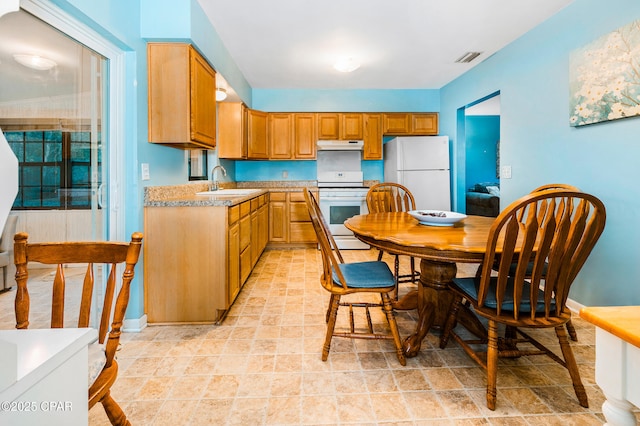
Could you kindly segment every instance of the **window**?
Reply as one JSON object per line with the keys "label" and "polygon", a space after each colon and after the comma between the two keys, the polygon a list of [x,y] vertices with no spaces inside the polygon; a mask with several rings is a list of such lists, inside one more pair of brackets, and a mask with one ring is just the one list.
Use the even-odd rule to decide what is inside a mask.
{"label": "window", "polygon": [[[63,131],[12,131],[4,133],[19,162],[19,191],[13,206],[15,210],[36,209],[91,209],[91,148],[90,133],[82,131],[75,132]],[[97,155],[98,179],[102,176],[101,170],[102,164],[100,144],[98,139]]]}

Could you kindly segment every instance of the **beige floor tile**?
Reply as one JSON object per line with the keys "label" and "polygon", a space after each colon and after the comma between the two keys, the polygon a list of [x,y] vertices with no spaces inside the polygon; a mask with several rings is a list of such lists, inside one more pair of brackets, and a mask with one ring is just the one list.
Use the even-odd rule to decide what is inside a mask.
{"label": "beige floor tile", "polygon": [[[497,407],[493,411],[486,408],[486,374],[454,341],[444,350],[439,349],[439,333],[427,334],[417,356],[408,359],[405,368],[398,363],[392,341],[332,338],[328,361],[322,362],[321,357],[326,331],[325,318],[329,295],[319,284],[320,253],[317,249],[266,250],[221,325],[152,325],[137,333],[123,333],[118,354],[119,376],[111,392],[134,426],[265,425],[297,425],[310,424],[447,426],[456,425],[595,425],[604,423],[601,407],[605,397],[595,383],[595,332],[593,326],[574,315],[573,322],[580,340],[571,343],[590,402],[590,409],[579,407],[566,369],[544,357],[499,360]],[[50,292],[41,285],[32,292],[32,327],[48,327],[49,313],[42,307],[50,302]],[[13,305],[14,290],[0,295],[0,329],[14,329]],[[416,313],[412,311],[396,312],[398,327],[403,338],[415,332]],[[90,426],[110,425],[101,404],[89,410]],[[344,251],[346,261],[374,260],[377,251]],[[371,309],[375,329],[388,330],[388,325],[380,309]],[[532,333],[557,347],[554,333],[543,333],[533,329]],[[339,310],[338,327],[348,326],[348,308]],[[458,275],[475,273],[475,265],[460,265]],[[362,327],[363,312],[356,312],[356,325]],[[403,294],[416,286],[405,284],[400,287]],[[406,271],[409,262],[402,262],[401,268]],[[392,262],[390,255],[384,261]]]}

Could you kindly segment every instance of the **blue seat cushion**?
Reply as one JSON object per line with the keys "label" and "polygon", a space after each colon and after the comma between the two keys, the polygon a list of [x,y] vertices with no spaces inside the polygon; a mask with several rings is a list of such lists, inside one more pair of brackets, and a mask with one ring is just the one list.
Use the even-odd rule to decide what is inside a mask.
{"label": "blue seat cushion", "polygon": [[[345,263],[338,265],[346,281],[347,286],[351,288],[378,288],[391,287],[395,286],[395,279],[387,264],[380,261],[369,261],[365,262]],[[332,275],[333,281],[336,285],[342,285],[335,270]]]}
{"label": "blue seat cushion", "polygon": [[[453,283],[471,299],[478,301],[478,294],[480,278],[454,278]],[[502,311],[513,312],[514,308],[513,291],[514,285],[514,281],[511,276],[508,280],[503,302],[502,307]],[[497,283],[497,278],[492,277],[489,291],[484,302],[484,306],[488,308],[497,309],[498,304],[495,291]],[[531,304],[528,297],[530,290],[530,283],[525,280],[523,284],[523,296],[518,310],[522,313],[531,313]],[[544,291],[538,290],[538,296],[535,309],[537,313],[544,313]],[[555,309],[555,302],[552,298],[551,305],[551,310]]]}

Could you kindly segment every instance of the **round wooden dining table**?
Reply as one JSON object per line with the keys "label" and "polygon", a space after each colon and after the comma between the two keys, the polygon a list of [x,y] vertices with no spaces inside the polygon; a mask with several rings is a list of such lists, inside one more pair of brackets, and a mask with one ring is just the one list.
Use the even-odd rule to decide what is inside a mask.
{"label": "round wooden dining table", "polygon": [[[443,326],[453,297],[448,290],[448,283],[456,276],[457,268],[456,263],[481,263],[485,252],[489,231],[495,217],[469,216],[451,226],[435,226],[422,224],[405,212],[393,212],[389,213],[376,213],[353,216],[345,221],[345,226],[353,232],[357,238],[371,246],[392,254],[406,255],[420,258],[420,283],[417,290],[408,293],[394,304],[397,310],[418,309],[418,320],[416,330],[412,335],[406,338],[403,344],[405,355],[409,357],[417,356],[422,341],[431,328],[439,329]],[[458,320],[476,335],[481,336],[486,335],[485,328],[469,309],[460,312]]]}

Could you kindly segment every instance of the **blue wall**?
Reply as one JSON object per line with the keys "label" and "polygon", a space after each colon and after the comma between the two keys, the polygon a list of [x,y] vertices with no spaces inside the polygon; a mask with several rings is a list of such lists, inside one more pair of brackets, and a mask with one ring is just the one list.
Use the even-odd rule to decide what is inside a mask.
{"label": "blue wall", "polygon": [[[269,111],[440,111],[440,133],[453,139],[454,207],[460,198],[464,199],[465,182],[464,147],[464,106],[498,91],[501,95],[501,165],[512,165],[513,179],[501,179],[502,206],[543,183],[556,182],[571,183],[602,198],[608,209],[607,228],[572,291],[571,297],[583,304],[640,304],[640,287],[633,282],[639,271],[638,227],[629,225],[639,223],[640,204],[635,187],[640,178],[636,163],[640,149],[638,142],[640,119],[635,118],[577,128],[569,127],[568,57],[571,51],[640,17],[640,3],[636,0],[611,0],[604,5],[598,0],[577,0],[553,17],[440,90],[258,90],[250,87],[230,56],[196,0],[112,0],[105,2],[90,0],[50,0],[56,5],[99,33],[126,52],[126,83],[123,94],[126,100],[126,183],[126,232],[143,229],[142,186],[182,184],[187,182],[186,152],[147,143],[146,41],[190,41],[211,62],[251,108]],[[235,162],[235,175],[238,180],[282,180],[282,170],[287,170],[291,179],[307,179],[315,173],[315,162],[269,162]],[[127,318],[138,318],[144,313],[140,263],[127,314]],[[365,161],[363,165],[366,179],[382,179],[382,161]],[[140,181],[139,165],[143,162],[150,164],[151,181]],[[218,161],[214,150],[209,161]]]}
{"label": "blue wall", "polygon": [[[577,0],[563,10],[454,81],[441,89],[440,131],[451,136],[457,160],[464,145],[458,134],[461,108],[498,90],[501,97],[501,165],[512,165],[512,179],[501,179],[501,204],[503,208],[514,199],[545,183],[562,182],[572,184],[601,198],[607,207],[607,223],[604,233],[573,287],[570,298],[585,305],[640,305],[640,287],[636,283],[640,270],[639,228],[640,204],[637,186],[640,176],[637,161],[640,155],[640,118],[630,118],[577,128],[569,126],[569,56],[571,52],[616,29],[640,18],[640,3],[636,0],[614,0],[604,3],[598,0]],[[464,195],[464,182],[457,181],[456,189],[458,199]]]}
{"label": "blue wall", "polygon": [[465,125],[466,129],[465,164],[465,187],[468,188],[477,183],[486,182],[498,182],[499,180],[496,174],[497,147],[500,136],[500,116],[466,116]]}

